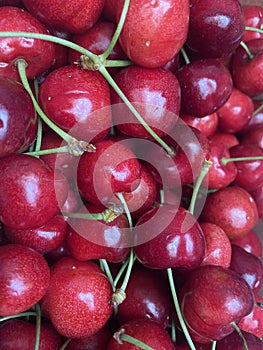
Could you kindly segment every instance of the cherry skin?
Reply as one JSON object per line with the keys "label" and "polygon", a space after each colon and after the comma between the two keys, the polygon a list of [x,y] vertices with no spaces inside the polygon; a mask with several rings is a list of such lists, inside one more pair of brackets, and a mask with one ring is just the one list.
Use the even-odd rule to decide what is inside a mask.
{"label": "cherry skin", "polygon": [[[1,76],[5,76],[19,81],[20,80],[16,64],[16,59],[24,59],[27,63],[26,74],[28,79],[32,79],[39,76],[48,70],[51,66],[54,58],[55,50],[55,46],[53,43],[41,40],[30,38],[8,38],[0,38],[0,63],[1,61],[0,70]],[[44,34],[49,34],[48,30],[34,17],[28,12],[16,7],[10,6],[4,6],[0,8],[0,31],[25,32],[30,32]]]}
{"label": "cherry skin", "polygon": [[106,139],[96,143],[96,152],[90,153],[85,153],[81,156],[78,164],[77,177],[78,188],[83,197],[87,200],[98,205],[102,204],[107,205],[114,194],[120,192],[129,192],[135,189],[140,184],[141,171],[140,164],[134,153],[130,149],[120,142],[115,141],[110,139]]}
{"label": "cherry skin", "polygon": [[41,159],[24,154],[13,154],[0,159],[0,176],[6,180],[0,183],[0,220],[6,225],[13,228],[22,229],[30,229],[40,227],[46,223],[59,212],[60,208],[67,198],[68,186],[68,182],[61,173],[52,171]]}
{"label": "cherry skin", "polygon": [[156,322],[165,328],[167,327],[170,313],[171,303],[172,303],[168,285],[162,274],[158,271],[154,270],[150,270],[142,268],[138,268],[133,270],[126,289],[126,299],[118,307],[117,319],[120,325],[124,324],[132,320],[141,319],[148,319]]}
{"label": "cherry skin", "polygon": [[251,195],[256,204],[259,216],[261,219],[263,216],[263,198],[263,186],[259,186],[256,190],[250,192]]}
{"label": "cherry skin", "polygon": [[[148,69],[136,66],[130,66],[121,70],[115,77],[115,81],[126,96],[141,115],[145,121],[159,136],[163,136],[173,128],[178,118],[181,100],[180,86],[174,74],[167,70],[161,69]],[[112,104],[119,104],[113,108],[113,113],[114,125],[123,133],[131,136],[147,138],[152,138],[142,125],[128,109],[116,92],[112,91]]]}
{"label": "cherry skin", "polygon": [[1,108],[0,119],[0,157],[13,153],[26,151],[36,138],[37,128],[37,119],[32,102],[22,85],[15,81],[1,75],[0,80],[0,104]]}
{"label": "cherry skin", "polygon": [[190,0],[190,14],[189,29],[187,41],[187,45],[194,51],[198,52],[204,57],[209,57],[218,58],[232,53],[238,46],[244,33],[244,20],[241,6],[238,0],[231,0],[227,2],[221,0],[217,0],[212,3],[208,0]]}
{"label": "cherry skin", "polygon": [[[177,54],[183,45],[186,39],[188,31],[189,13],[189,2],[185,0],[176,1],[176,5],[173,1],[169,0],[164,3],[158,1],[146,3],[142,0],[135,0],[130,3],[126,18],[119,40],[122,47],[126,54],[135,64],[149,68],[162,67],[172,58]],[[123,0],[118,3],[116,21],[118,22],[121,14]]]}
{"label": "cherry skin", "polygon": [[[137,222],[134,231],[134,237],[135,245],[134,250],[139,261],[145,266],[149,268],[160,269],[179,267],[183,267],[191,269],[200,265],[203,260],[205,253],[205,239],[202,231],[198,223],[190,213],[182,207],[177,207],[170,205],[166,205],[159,208],[155,208],[144,214]],[[157,210],[160,210],[161,215],[160,219],[157,219]],[[147,233],[147,227],[152,227],[150,233]],[[142,237],[145,243],[138,244],[142,242]],[[162,228],[165,221],[166,225]],[[144,237],[140,236],[144,233]]]}
{"label": "cherry skin", "polygon": [[17,244],[8,244],[0,247],[0,272],[0,291],[0,316],[8,316],[17,314],[25,311],[30,308],[42,298],[46,292],[48,288],[50,280],[50,270],[46,261],[40,253],[28,247]]}
{"label": "cherry skin", "polygon": [[95,334],[90,336],[84,337],[77,339],[71,339],[70,343],[67,345],[66,350],[104,350],[106,347],[108,343],[111,338],[111,333],[108,327],[106,326],[102,328]]}
{"label": "cherry skin", "polygon": [[181,112],[185,114],[195,115],[197,117],[202,117],[215,112],[226,102],[232,92],[233,84],[231,75],[228,69],[221,63],[217,60],[213,59],[200,59],[183,66],[176,72],[176,76],[179,81],[181,88],[182,101],[181,102]]}
{"label": "cherry skin", "polygon": [[[163,350],[174,350],[176,349],[168,333],[164,330],[162,326],[155,322],[150,320],[139,319],[130,321],[120,327],[116,332],[120,332],[120,340],[122,332],[139,340],[150,347],[154,349]],[[107,350],[136,350],[140,348],[135,345],[129,343],[125,341],[118,342],[115,338],[111,338],[111,339],[108,345]]]}
{"label": "cherry skin", "polygon": [[9,241],[13,243],[25,245],[37,251],[42,254],[45,254],[53,250],[58,248],[63,242],[66,237],[67,224],[62,215],[56,215],[47,222],[47,223],[40,227],[35,229],[21,230],[8,227],[4,225],[4,230],[5,234]]}
{"label": "cherry skin", "polygon": [[260,306],[255,303],[252,312],[246,316],[242,318],[238,325],[242,332],[244,331],[249,332],[253,334],[259,338],[262,338],[263,334],[263,310]]}
{"label": "cherry skin", "polygon": [[105,137],[110,129],[112,122],[112,118],[110,108],[110,90],[106,81],[98,72],[83,70],[75,66],[64,66],[53,71],[47,75],[40,87],[39,94],[39,102],[43,110],[52,121],[76,138],[84,140],[88,142],[94,142]]}
{"label": "cherry skin", "polygon": [[[242,340],[237,332],[234,332],[229,335],[223,339],[217,342],[217,346],[216,344],[218,350],[231,350],[233,349],[238,350],[242,350],[244,349],[244,345],[242,341]],[[243,336],[244,336],[247,343],[248,348],[250,349],[257,350],[261,350],[263,349],[263,345],[261,339],[256,336],[255,335],[245,331],[242,331]]]}
{"label": "cherry skin", "polygon": [[204,259],[202,262],[202,265],[211,265],[209,264],[218,265],[227,268],[230,266],[232,250],[230,241],[223,229],[217,225],[212,223],[206,222],[201,222],[200,225],[204,235],[206,243],[206,251]]}
{"label": "cherry skin", "polygon": [[235,272],[220,266],[210,265],[204,265],[192,271],[179,291],[179,299],[182,313],[185,320],[191,333],[192,339],[202,343],[207,343],[213,340],[219,340],[232,333],[234,329],[230,322],[237,322],[252,311],[254,303],[254,297],[251,289],[244,279]]}
{"label": "cherry skin", "polygon": [[231,243],[237,245],[241,247],[248,252],[253,254],[259,257],[260,259],[262,256],[262,245],[260,240],[257,234],[252,230],[245,235],[241,237],[234,239],[230,239]]}
{"label": "cherry skin", "polygon": [[238,133],[241,135],[241,136],[249,132],[254,129],[261,128],[263,125],[263,111],[261,110],[258,112],[255,111],[261,106],[261,103],[257,101],[253,101],[254,107],[254,111],[252,116],[248,124],[244,127],[242,131]]}
{"label": "cherry skin", "polygon": [[255,202],[250,194],[244,189],[238,186],[229,186],[212,193],[208,196],[201,215],[201,220],[214,223],[221,227],[226,233],[229,238],[236,238],[246,234],[258,223],[258,211]]}
{"label": "cherry skin", "polygon": [[245,133],[244,134],[242,137],[242,144],[254,145],[262,149],[263,149],[263,126],[258,126],[257,128],[253,128],[253,129]]}
{"label": "cherry skin", "polygon": [[[5,322],[0,325],[0,348],[7,350],[17,349],[30,350],[34,349],[35,344],[36,332],[36,325],[32,323],[27,322],[20,319],[15,319],[13,320],[9,320]],[[58,350],[63,344],[63,339],[53,328],[50,324],[46,323],[42,323],[41,326],[39,348],[39,350]]]}
{"label": "cherry skin", "polygon": [[95,24],[99,18],[102,12],[104,4],[104,0],[98,0],[92,1],[88,0],[81,0],[77,2],[71,1],[64,2],[60,0],[45,2],[45,4],[41,1],[24,0],[23,2],[26,7],[31,14],[43,22],[49,25],[66,30],[72,33],[79,33],[87,30]]}
{"label": "cherry skin", "polygon": [[263,266],[262,262],[259,257],[244,250],[242,247],[232,244],[232,254],[231,258],[230,269],[238,273],[241,277],[245,279],[255,294],[261,289],[263,282]]}
{"label": "cherry skin", "polygon": [[242,92],[235,88],[233,88],[232,92],[229,98],[221,108],[217,111],[218,119],[218,126],[220,131],[232,133],[236,133],[242,130],[249,122],[252,116],[254,109],[253,102],[251,98]]}
{"label": "cherry skin", "polygon": [[[257,159],[259,160],[239,161],[235,162],[237,170],[237,175],[235,179],[235,184],[245,189],[250,192],[255,190],[263,185],[263,160]],[[235,146],[230,149],[230,154],[232,158],[247,157],[263,157],[263,149],[259,148],[256,146],[248,144],[240,144]]]}
{"label": "cherry skin", "polygon": [[51,272],[50,283],[47,291],[41,301],[41,307],[43,312],[50,320],[54,327],[61,335],[71,338],[79,338],[97,333],[107,322],[112,312],[112,308],[109,302],[112,292],[111,286],[106,276],[96,264],[92,262],[80,262],[72,258],[63,258],[53,265]]}
{"label": "cherry skin", "polygon": [[216,144],[222,143],[224,144],[229,148],[230,148],[239,144],[239,140],[238,140],[237,136],[231,133],[227,133],[218,131],[219,132],[217,132],[209,138],[210,141]]}
{"label": "cherry skin", "polygon": [[253,56],[252,60],[249,58],[245,50],[241,46],[237,48],[237,49],[233,55],[232,68],[232,74],[234,83],[237,88],[249,96],[254,97],[260,94],[263,90],[263,86],[261,77],[263,76],[262,62],[263,56],[263,39],[254,39],[246,43],[248,48]]}
{"label": "cherry skin", "polygon": [[180,118],[188,125],[197,129],[201,132],[207,137],[211,137],[215,132],[217,128],[218,124],[218,118],[217,113],[212,113],[212,114],[199,118],[198,117],[182,114],[181,113]]}
{"label": "cherry skin", "polygon": [[108,20],[114,23],[116,22],[116,19],[117,9],[119,5],[119,3],[113,0],[105,0],[103,11],[103,16]]}
{"label": "cherry skin", "polygon": [[[245,26],[261,29],[261,26],[263,22],[263,12],[262,7],[255,5],[249,5],[243,7],[243,11],[245,23]],[[261,33],[248,30],[245,30],[245,32],[242,38],[243,41],[246,42],[250,40],[261,38],[263,37]]]}

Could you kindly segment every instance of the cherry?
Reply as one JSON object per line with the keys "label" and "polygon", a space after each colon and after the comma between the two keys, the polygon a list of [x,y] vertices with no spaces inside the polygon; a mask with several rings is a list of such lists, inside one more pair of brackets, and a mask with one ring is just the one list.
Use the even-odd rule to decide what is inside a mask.
{"label": "cherry", "polygon": [[120,327],[115,334],[115,335],[110,341],[108,345],[107,350],[136,350],[142,347],[129,343],[131,336],[135,342],[139,341],[147,345],[153,349],[166,350],[175,350],[175,347],[168,333],[164,330],[162,326],[155,322],[150,320],[139,319],[130,321]]}
{"label": "cherry", "polygon": [[[261,26],[263,22],[263,12],[262,7],[255,5],[249,5],[243,7],[243,13],[245,22],[245,26],[261,29]],[[254,31],[246,30],[242,38],[243,41],[246,42],[253,39],[262,38],[262,34],[258,32]]]}
{"label": "cherry", "polygon": [[202,117],[215,112],[226,102],[232,92],[233,84],[231,75],[228,69],[216,59],[201,59],[182,66],[176,73],[176,76],[179,81],[181,88],[182,99],[181,106],[181,112],[185,114],[195,115],[197,117]]}
{"label": "cherry", "polygon": [[188,125],[197,129],[201,132],[207,137],[211,137],[215,132],[217,128],[218,124],[218,118],[217,113],[212,113],[212,114],[205,116],[204,116],[200,118],[193,116],[182,114],[180,116],[181,119]]}
{"label": "cherry", "polygon": [[263,334],[263,310],[260,306],[255,303],[252,312],[246,316],[242,318],[238,325],[241,330],[244,331],[249,332],[253,334],[259,338],[262,338]]}
{"label": "cherry", "polygon": [[209,194],[205,203],[201,216],[202,221],[206,221],[214,223],[221,227],[226,233],[229,238],[236,238],[246,234],[257,224],[258,218],[258,211],[255,202],[250,194],[244,189],[238,186],[231,186],[220,189],[216,192]]}
{"label": "cherry", "polygon": [[[191,269],[200,265],[203,260],[205,253],[205,241],[203,233],[197,221],[190,212],[182,207],[177,207],[170,205],[166,205],[159,208],[153,209],[141,216],[134,228],[134,237],[135,245],[134,250],[139,261],[145,266],[149,268],[162,269],[177,267],[183,267]],[[157,215],[157,209],[161,214]]]}
{"label": "cherry", "polygon": [[226,234],[224,230],[217,225],[212,223],[206,222],[201,222],[200,225],[204,235],[206,243],[206,251],[205,256],[202,262],[202,265],[211,265],[209,264],[218,265],[227,268],[230,266],[232,250],[230,241]]}
{"label": "cherry", "polygon": [[259,148],[256,146],[248,144],[240,144],[231,148],[230,149],[230,154],[232,159],[238,158],[242,159],[242,157],[259,157],[259,160],[243,160],[235,162],[237,170],[237,174],[235,180],[235,184],[246,189],[248,191],[253,191],[262,186],[263,182],[263,160],[260,159],[260,157],[263,157],[263,149]]}
{"label": "cherry", "polygon": [[[9,320],[0,325],[0,349],[10,350],[17,349],[30,350],[34,349],[35,345],[36,331],[36,325],[32,323],[27,322],[20,319],[16,319],[12,320]],[[39,346],[39,350],[58,350],[63,343],[63,339],[53,328],[49,323],[42,323],[41,326]]]}
{"label": "cherry", "polygon": [[261,128],[263,125],[263,113],[261,107],[261,103],[257,102],[258,101],[253,101],[254,107],[254,111],[252,116],[249,122],[239,133],[241,136],[249,132],[254,129]]}
{"label": "cherry", "polygon": [[232,53],[238,46],[244,33],[245,25],[241,6],[238,0],[233,0],[227,1],[221,0],[217,0],[212,3],[208,0],[190,0],[190,13],[189,28],[187,40],[187,44],[191,49],[200,53],[204,57],[209,57],[218,58]]}
{"label": "cherry", "polygon": [[109,303],[112,291],[111,286],[106,276],[96,264],[92,262],[80,262],[72,258],[63,258],[53,265],[51,272],[50,284],[46,293],[41,301],[41,305],[43,312],[51,321],[54,327],[61,335],[71,338],[78,338],[95,334],[107,323],[113,309]]}
{"label": "cherry", "polygon": [[84,198],[93,203],[98,205],[102,204],[107,205],[114,193],[123,192],[129,192],[135,189],[139,185],[141,173],[140,163],[132,151],[121,142],[114,141],[110,139],[106,139],[95,144],[96,148],[96,152],[92,153],[84,153],[81,157],[78,165],[77,176],[78,187],[80,192]]}
{"label": "cherry", "polygon": [[254,110],[254,106],[251,98],[242,92],[235,88],[234,87],[230,96],[223,106],[217,111],[218,119],[218,126],[220,131],[232,133],[236,133],[242,130],[249,122],[252,116]]}
{"label": "cherry", "polygon": [[230,148],[239,144],[239,140],[238,140],[237,136],[231,133],[220,132],[218,131],[208,139],[212,141],[212,143],[218,144],[221,143],[225,144],[228,148]]}
{"label": "cherry", "polygon": [[[170,0],[166,1],[165,4],[159,1],[150,2],[146,4],[143,0],[135,0],[130,3],[124,25],[119,40],[122,47],[126,54],[135,64],[149,68],[162,67],[179,52],[186,39],[188,30],[189,12],[189,2],[186,0],[179,0],[176,4]],[[121,0],[117,10],[117,23],[121,15],[123,0]]]}
{"label": "cherry", "polygon": [[9,241],[13,243],[25,245],[43,254],[58,248],[63,242],[66,236],[67,224],[62,215],[57,215],[52,218],[44,225],[38,228],[25,230],[12,228],[4,226],[4,230],[5,234]]}
{"label": "cherry", "polygon": [[260,240],[257,234],[252,230],[245,234],[244,236],[233,239],[231,239],[231,243],[237,245],[241,247],[248,252],[253,254],[259,257],[260,259],[262,256],[262,245]]}
{"label": "cherry", "polygon": [[233,55],[232,68],[232,74],[234,83],[237,88],[249,96],[254,97],[260,94],[263,90],[263,86],[262,81],[260,78],[262,75],[262,68],[263,46],[263,39],[254,39],[246,43],[249,50],[253,57],[249,57],[248,54],[242,46],[239,46]]}
{"label": "cherry", "polygon": [[261,219],[263,216],[263,205],[262,207],[263,199],[263,186],[259,186],[256,190],[250,192],[251,195],[256,204],[259,216]]}
{"label": "cherry", "polygon": [[0,219],[7,226],[18,229],[31,229],[40,227],[46,223],[59,212],[60,208],[66,200],[68,189],[68,184],[65,178],[58,172],[53,171],[40,159],[24,154],[13,154],[0,159],[0,177],[5,178],[0,184]]}
{"label": "cherry", "polygon": [[254,303],[254,297],[251,289],[244,279],[235,272],[220,266],[210,265],[206,265],[195,269],[189,275],[179,292],[179,297],[181,309],[184,318],[192,335],[192,339],[202,343],[207,343],[213,340],[220,340],[232,333],[234,329],[231,323],[235,322],[239,322],[241,318],[247,315],[252,311]]}
{"label": "cherry", "polygon": [[[115,76],[115,81],[126,96],[141,115],[149,126],[160,136],[164,136],[174,127],[179,115],[181,99],[180,86],[175,76],[169,70],[161,69],[148,69],[136,66],[131,66],[123,69]],[[123,133],[131,136],[147,138],[151,137],[142,125],[128,109],[116,92],[112,91],[112,103],[117,105],[113,110],[114,125]]]}
{"label": "cherry", "polygon": [[130,277],[129,282],[125,291],[126,293],[126,299],[118,306],[117,321],[122,325],[132,320],[141,319],[145,319],[152,320],[163,326],[165,328],[167,327],[170,314],[171,302],[171,298],[169,289],[167,282],[159,271],[140,268],[137,269],[134,269]]}
{"label": "cherry", "polygon": [[[53,43],[41,40],[30,38],[22,38],[24,37],[14,38],[0,38],[0,72],[2,76],[8,76],[8,77],[16,80],[20,80],[16,65],[16,60],[23,58],[27,63],[26,74],[28,79],[32,79],[39,76],[48,70],[51,66],[54,59],[55,50],[55,46]],[[9,6],[0,7],[0,31],[25,32],[31,32],[43,34],[49,34],[48,30],[34,17],[26,11],[17,7]]]}
{"label": "cherry", "polygon": [[17,244],[8,244],[0,247],[0,281],[1,279],[0,288],[0,316],[8,316],[20,313],[30,308],[42,298],[46,292],[49,285],[50,277],[50,270],[46,261],[40,253],[28,247]]}
{"label": "cherry", "polygon": [[88,142],[92,141],[94,142],[105,137],[110,129],[112,122],[110,107],[110,92],[109,87],[106,81],[98,72],[83,70],[75,66],[64,66],[53,71],[47,75],[40,87],[39,96],[39,102],[43,110],[51,120],[64,130],[69,132],[72,136]]}
{"label": "cherry", "polygon": [[23,2],[26,7],[32,15],[40,20],[45,23],[59,28],[64,29],[72,33],[78,33],[87,30],[93,26],[97,21],[102,13],[104,2],[103,0],[98,0],[92,1],[88,0],[81,0],[77,2],[69,1],[66,3],[60,0],[50,1],[45,3],[45,4],[41,1],[23,0]]}
{"label": "cherry", "polygon": [[[216,343],[217,350],[232,350],[233,348],[237,350],[242,350],[244,349],[244,345],[242,341],[242,340],[237,332],[232,333]],[[263,348],[263,344],[260,338],[259,338],[251,333],[245,331],[241,331],[246,341],[248,348],[249,349],[258,350],[262,350]]]}
{"label": "cherry", "polygon": [[242,144],[254,145],[262,149],[263,149],[263,126],[258,126],[258,127],[251,130],[245,133],[242,137]]}
{"label": "cherry", "polygon": [[6,77],[2,76],[0,78],[0,106],[1,110],[0,117],[0,157],[17,152],[22,152],[28,149],[28,148],[34,141],[36,137],[37,127],[37,120],[33,105],[30,98],[22,86],[16,81]]}
{"label": "cherry", "polygon": [[235,271],[243,277],[255,293],[261,289],[263,282],[263,266],[262,262],[259,257],[246,251],[242,247],[232,244],[232,253],[230,267],[231,270]]}

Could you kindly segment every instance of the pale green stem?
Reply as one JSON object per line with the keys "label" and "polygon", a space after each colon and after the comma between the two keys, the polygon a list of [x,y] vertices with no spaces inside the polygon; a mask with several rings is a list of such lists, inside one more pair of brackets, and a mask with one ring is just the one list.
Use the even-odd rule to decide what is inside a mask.
{"label": "pale green stem", "polygon": [[36,314],[37,312],[36,319],[36,337],[34,350],[39,350],[40,342],[41,325],[41,310],[39,304],[37,304],[35,305],[36,309]]}

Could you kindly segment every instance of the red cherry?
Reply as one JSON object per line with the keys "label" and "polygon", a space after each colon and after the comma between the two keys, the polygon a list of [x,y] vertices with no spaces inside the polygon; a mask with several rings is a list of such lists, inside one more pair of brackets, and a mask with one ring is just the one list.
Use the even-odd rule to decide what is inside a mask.
{"label": "red cherry", "polygon": [[246,250],[246,251],[255,255],[261,258],[262,256],[262,245],[260,240],[257,234],[252,230],[245,234],[244,236],[233,239],[231,239],[231,243],[239,246]]}
{"label": "red cherry", "polygon": [[[176,2],[169,0],[164,3],[159,1],[154,1],[146,3],[142,0],[135,0],[130,3],[126,18],[119,40],[124,51],[131,60],[138,65],[150,68],[162,67],[172,58],[177,54],[183,45],[186,39],[188,30],[189,14],[189,4],[188,0],[181,0]],[[121,0],[117,10],[117,23],[120,17],[122,8],[123,0]]]}
{"label": "red cherry", "polygon": [[[263,11],[262,7],[255,5],[248,5],[243,7],[243,13],[245,22],[245,26],[261,29],[261,26],[263,22]],[[245,32],[242,38],[243,41],[246,42],[254,39],[261,38],[263,37],[261,33],[255,31],[245,30]]]}
{"label": "red cherry", "polygon": [[[13,38],[0,38],[0,71],[1,75],[7,76],[16,80],[20,80],[17,68],[15,63],[17,59],[24,59],[28,65],[26,69],[27,78],[32,79],[39,76],[48,70],[51,66],[53,62],[55,51],[55,45],[51,42],[30,38]],[[25,32],[30,32],[44,34],[49,34],[48,30],[34,17],[28,12],[16,7],[10,6],[4,6],[0,8],[0,31]]]}
{"label": "red cherry", "polygon": [[217,144],[222,143],[226,145],[228,149],[239,144],[239,141],[237,137],[233,134],[232,133],[216,132],[215,134],[208,138],[214,143]]}
{"label": "red cherry", "polygon": [[104,4],[104,0],[79,0],[78,2],[70,1],[65,2],[61,0],[56,0],[43,3],[42,1],[38,0],[24,0],[23,2],[26,7],[29,11],[34,16],[46,24],[66,30],[72,33],[79,33],[89,29],[96,23],[100,16],[102,12]]}
{"label": "red cherry", "polygon": [[[9,320],[5,322],[0,325],[0,349],[10,350],[17,349],[30,350],[34,349],[35,345],[36,331],[36,325],[32,323],[27,322],[20,319],[13,320]],[[53,328],[50,324],[46,323],[42,323],[41,326],[40,335],[39,350],[58,350],[63,343],[63,339]]]}
{"label": "red cherry", "polygon": [[20,313],[30,308],[42,298],[46,292],[49,285],[50,277],[50,271],[47,263],[40,253],[26,246],[15,244],[8,244],[0,247],[0,316],[7,316]]}
{"label": "red cherry", "polygon": [[51,272],[51,277],[48,289],[41,302],[41,306],[44,314],[50,319],[54,327],[61,335],[71,338],[78,338],[95,334],[106,324],[112,312],[112,308],[109,302],[112,292],[111,286],[106,276],[96,264],[92,262],[80,262],[72,258],[63,258],[53,265]]}
{"label": "red cherry", "polygon": [[104,350],[109,342],[111,335],[109,328],[106,326],[102,328],[101,328],[97,333],[90,336],[83,337],[78,339],[71,339],[71,340],[68,345],[67,344],[66,350]]}
{"label": "red cherry", "polygon": [[242,137],[242,144],[254,145],[262,149],[263,149],[263,126],[259,126],[245,133]]}
{"label": "red cherry", "polygon": [[205,203],[201,216],[202,221],[206,221],[214,223],[221,227],[225,231],[229,238],[236,238],[246,234],[258,223],[258,211],[255,202],[250,194],[243,188],[236,186],[230,186],[219,190],[216,192],[209,194]]}
{"label": "red cherry", "polygon": [[74,137],[90,142],[91,140],[95,141],[105,137],[111,127],[112,121],[110,106],[110,92],[109,87],[106,81],[98,72],[83,70],[75,66],[65,66],[50,72],[41,85],[39,93],[39,102],[44,111],[50,119],[64,130],[69,132]]}
{"label": "red cherry", "polygon": [[255,303],[252,312],[246,316],[242,318],[240,322],[238,324],[239,328],[243,331],[249,332],[253,334],[259,338],[263,338],[263,309]]}
{"label": "red cherry", "polygon": [[0,119],[0,157],[17,152],[22,152],[28,149],[28,147],[32,144],[36,137],[37,129],[37,119],[32,102],[22,85],[15,81],[3,76],[0,76],[0,106],[1,110]]}
{"label": "red cherry", "polygon": [[260,218],[263,218],[263,186],[259,186],[256,190],[250,192],[251,195],[256,204],[258,212]]}
{"label": "red cherry", "polygon": [[[167,70],[161,69],[148,69],[136,66],[129,66],[118,73],[115,77],[115,81],[126,96],[141,115],[145,121],[159,136],[163,136],[173,128],[178,118],[181,99],[180,86],[174,74]],[[128,109],[119,96],[112,90],[112,103],[118,105],[113,108],[113,116],[116,128],[125,134],[137,137],[152,138],[142,125]]]}
{"label": "red cherry", "polygon": [[[216,346],[218,350],[234,350],[232,349],[238,350],[242,350],[244,349],[244,345],[241,338],[237,332],[233,332],[222,340],[218,341]],[[249,349],[258,350],[262,350],[263,348],[262,340],[256,336],[251,333],[245,331],[241,331],[247,343],[247,345]]]}
{"label": "red cherry", "polygon": [[60,208],[67,198],[68,184],[65,178],[58,172],[53,171],[41,160],[35,157],[24,154],[13,154],[0,159],[0,177],[5,178],[0,184],[0,219],[7,226],[18,229],[30,229],[42,226],[58,213]]}
{"label": "red cherry", "polygon": [[207,137],[211,137],[215,132],[217,128],[218,124],[218,118],[217,113],[212,113],[212,114],[199,118],[198,117],[182,114],[181,113],[180,118],[188,125],[197,129],[201,132]]}

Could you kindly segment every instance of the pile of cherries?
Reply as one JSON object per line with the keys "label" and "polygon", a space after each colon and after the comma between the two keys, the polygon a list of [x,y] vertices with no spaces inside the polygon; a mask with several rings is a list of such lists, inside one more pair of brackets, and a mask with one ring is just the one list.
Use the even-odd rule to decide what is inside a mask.
{"label": "pile of cherries", "polygon": [[263,211],[263,8],[256,5],[244,6],[237,0],[10,0],[0,2],[0,350],[124,350],[146,349],[150,350],[263,349],[263,300],[260,294],[263,282],[262,247],[258,230]]}

